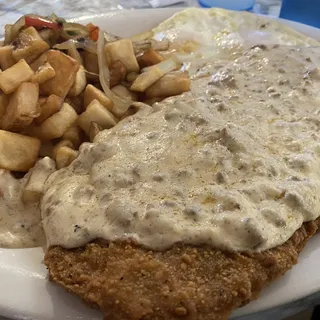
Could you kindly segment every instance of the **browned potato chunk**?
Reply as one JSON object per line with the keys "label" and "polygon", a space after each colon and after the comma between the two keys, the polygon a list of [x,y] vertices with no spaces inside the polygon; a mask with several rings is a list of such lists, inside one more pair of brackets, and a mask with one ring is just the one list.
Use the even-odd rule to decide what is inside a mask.
{"label": "browned potato chunk", "polygon": [[73,96],[78,96],[85,88],[87,84],[86,75],[84,67],[81,65],[76,75],[75,81],[74,82],[68,94],[68,96],[75,97]]}
{"label": "browned potato chunk", "polygon": [[35,82],[36,83],[41,84],[51,79],[56,75],[55,71],[52,67],[47,61],[45,64],[39,67],[39,68],[33,76],[31,80],[31,82]]}
{"label": "browned potato chunk", "polygon": [[99,101],[104,107],[110,111],[111,111],[113,106],[113,102],[100,90],[93,86],[94,85],[88,84],[85,90],[84,97],[84,104],[86,108],[87,108],[90,103],[95,99]]}
{"label": "browned potato chunk", "polygon": [[44,190],[44,186],[46,181],[52,172],[53,173],[55,170],[55,163],[51,158],[45,157],[37,162],[30,172],[30,177],[29,175],[28,181],[23,191],[22,196],[22,201],[25,203],[30,203],[39,202],[42,196]]}
{"label": "browned potato chunk", "polygon": [[52,153],[52,158],[56,160],[57,154],[57,152],[60,148],[65,146],[70,148],[73,149],[74,147],[73,143],[69,140],[63,140],[59,141],[53,148]]}
{"label": "browned potato chunk", "polygon": [[117,120],[114,115],[105,108],[102,105],[98,100],[93,100],[87,108],[86,111],[81,114],[78,119],[78,124],[85,132],[88,137],[90,136],[90,126],[91,122],[96,122],[101,128],[106,129],[113,127],[117,122]]}
{"label": "browned potato chunk", "polygon": [[91,122],[89,132],[90,130],[89,138],[92,143],[94,140],[94,139],[99,132],[103,130],[102,129],[96,122]]}
{"label": "browned potato chunk", "polygon": [[131,71],[138,72],[139,70],[139,66],[136,58],[134,52],[132,42],[130,39],[122,39],[117,41],[111,42],[106,44],[104,49],[107,57],[109,58],[111,63],[113,63],[118,60],[120,60],[125,66],[127,70],[127,72],[133,72]]}
{"label": "browned potato chunk", "polygon": [[39,89],[38,84],[27,82],[23,82],[15,92],[11,95],[7,109],[2,121],[2,128],[6,130],[14,131],[16,132],[21,131],[32,123],[33,119],[40,115],[40,111],[39,107],[37,103],[39,94]]}
{"label": "browned potato chunk", "polygon": [[40,104],[40,115],[39,117],[35,119],[35,125],[39,125],[54,114],[58,112],[61,108],[63,103],[63,99],[53,94],[52,94],[41,103]]}
{"label": "browned potato chunk", "polygon": [[147,89],[145,93],[148,98],[162,97],[166,97],[178,95],[182,93],[190,90],[190,79],[188,74],[180,72],[170,73],[165,75]]}
{"label": "browned potato chunk", "polygon": [[[50,63],[56,74],[54,78],[51,79],[40,85],[41,92],[47,95],[54,94],[64,99],[74,82],[79,68],[79,65],[77,61],[65,54],[60,51],[54,50],[50,50],[45,53],[45,61]],[[38,59],[42,62],[44,58],[42,56]],[[37,66],[36,62],[33,67]]]}
{"label": "browned potato chunk", "polygon": [[63,134],[62,139],[71,141],[74,147],[74,148],[78,149],[80,145],[84,142],[84,134],[80,127],[76,125],[72,125],[72,126],[68,128],[66,132]]}
{"label": "browned potato chunk", "polygon": [[57,151],[56,160],[57,168],[60,169],[64,167],[66,167],[71,164],[71,162],[77,158],[79,154],[79,151],[74,150],[66,146],[62,146],[64,147],[60,147]]}
{"label": "browned potato chunk", "polygon": [[67,130],[77,119],[78,116],[74,109],[68,104],[64,103],[60,111],[54,114],[43,122],[40,127],[39,137],[42,141],[46,141],[61,137]]}
{"label": "browned potato chunk", "polygon": [[126,75],[126,68],[124,64],[119,60],[118,60],[114,62],[113,62],[110,67],[110,86],[111,88],[119,84],[125,79]]}
{"label": "browned potato chunk", "polygon": [[26,62],[30,63],[43,53],[49,49],[49,45],[41,38],[37,31],[34,27],[29,27],[19,32],[19,34],[15,42],[15,47],[12,54],[13,58],[17,61],[21,59],[27,60]]}
{"label": "browned potato chunk", "polygon": [[166,60],[159,63],[153,66],[149,67],[147,67],[147,71],[146,71],[139,75],[133,83],[130,89],[134,91],[143,92],[154,83],[157,81],[166,74],[176,69],[177,67],[177,63],[175,59],[171,57],[171,59]]}
{"label": "browned potato chunk", "polygon": [[9,94],[16,90],[21,83],[30,80],[34,73],[25,60],[21,60],[15,64],[11,67],[0,73],[0,88],[4,93]]}
{"label": "browned potato chunk", "polygon": [[82,92],[82,93],[74,97],[69,97],[68,95],[65,99],[65,102],[71,105],[77,113],[77,114],[81,114],[85,108],[84,107],[84,92]]}
{"label": "browned potato chunk", "polygon": [[138,57],[138,61],[140,68],[142,68],[154,65],[163,61],[164,59],[158,52],[151,48],[150,48],[141,55]]}
{"label": "browned potato chunk", "polygon": [[0,130],[0,168],[8,170],[13,171],[27,172],[34,165],[38,158],[39,151],[41,142],[38,139],[6,131]]}
{"label": "browned potato chunk", "polygon": [[12,56],[13,46],[9,45],[1,47],[0,48],[0,66],[2,70],[5,70],[9,68],[15,64],[16,63]]}

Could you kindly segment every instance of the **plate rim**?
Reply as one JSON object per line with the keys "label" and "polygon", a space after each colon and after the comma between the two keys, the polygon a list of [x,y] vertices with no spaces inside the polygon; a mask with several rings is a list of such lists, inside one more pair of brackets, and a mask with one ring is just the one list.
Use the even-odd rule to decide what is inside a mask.
{"label": "plate rim", "polygon": [[[65,289],[59,288],[54,284],[48,282],[46,268],[40,264],[43,258],[43,251],[40,247],[28,249],[0,249],[0,278],[6,277],[4,283],[8,286],[11,278],[14,277],[25,280],[30,280],[32,285],[35,283],[41,289],[57,291],[57,295],[62,296],[71,304],[71,309],[74,304],[78,309],[80,304],[85,307],[85,315],[77,313],[60,318],[58,320],[69,319],[79,319],[88,320],[88,319],[97,320],[97,313],[86,306],[79,299],[72,296],[65,291]],[[182,10],[187,9],[184,7],[176,7],[172,8],[143,9],[112,11],[104,13],[84,15],[67,20],[81,22],[90,20],[95,23],[95,20],[117,16],[136,15],[152,12],[151,16],[157,12],[163,15],[168,15],[166,18]],[[296,294],[294,299],[290,298],[279,300],[282,302],[265,304],[264,308],[260,303],[252,302],[247,306],[237,310],[233,313],[232,318],[236,316],[253,315],[260,312],[284,306],[320,291],[320,276],[319,278],[319,285],[308,291],[308,293]],[[14,304],[10,305],[3,305],[3,297],[4,293],[12,292],[9,287],[7,292],[0,291],[0,315],[16,319],[38,319],[51,320],[55,318],[38,315],[30,310],[20,311],[21,307]],[[302,29],[307,31],[306,35],[310,36],[311,33],[318,34],[316,39],[320,41],[320,29],[297,22],[279,18],[266,16],[271,19],[275,19],[288,25],[299,31]],[[309,250],[313,242],[319,241],[320,233],[309,240],[306,248],[302,251],[301,256],[305,259],[309,257],[314,253]],[[281,278],[290,278],[290,274],[295,274],[299,264]],[[32,271],[32,267],[35,261],[31,262],[27,262],[31,255],[37,262],[38,266]],[[19,256],[23,257],[27,260],[22,263],[22,267],[14,265],[19,260]],[[320,247],[318,253],[317,257],[320,258]],[[17,304],[23,303],[19,298]],[[49,308],[54,309],[54,305],[50,305]],[[12,265],[9,263],[5,261],[11,261]],[[59,298],[58,303],[62,303]],[[80,307],[80,311],[84,309]],[[90,318],[87,317],[88,313]],[[41,285],[37,281],[42,283]]]}

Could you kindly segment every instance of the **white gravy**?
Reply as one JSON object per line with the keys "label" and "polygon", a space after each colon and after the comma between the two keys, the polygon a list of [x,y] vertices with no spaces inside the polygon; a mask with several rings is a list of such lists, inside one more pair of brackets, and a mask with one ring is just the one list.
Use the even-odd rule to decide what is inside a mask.
{"label": "white gravy", "polygon": [[266,50],[255,48],[224,67],[213,61],[198,69],[193,77],[191,92],[168,99],[149,108],[144,108],[135,115],[122,121],[116,126],[99,134],[95,144],[82,144],[80,155],[71,165],[52,174],[47,181],[41,207],[44,228],[48,246],[59,245],[68,248],[77,247],[97,238],[103,238],[108,240],[131,239],[151,249],[163,250],[179,242],[196,245],[205,244],[222,249],[260,251],[283,244],[306,221],[316,219],[320,214],[320,72],[309,57],[318,49],[301,50],[283,46]]}
{"label": "white gravy", "polygon": [[19,180],[15,178],[7,171],[0,169],[0,247],[13,248],[20,248],[40,246],[44,244],[44,236],[41,224],[41,217],[38,203],[36,204],[26,205],[21,201],[22,192],[27,181],[27,176]]}

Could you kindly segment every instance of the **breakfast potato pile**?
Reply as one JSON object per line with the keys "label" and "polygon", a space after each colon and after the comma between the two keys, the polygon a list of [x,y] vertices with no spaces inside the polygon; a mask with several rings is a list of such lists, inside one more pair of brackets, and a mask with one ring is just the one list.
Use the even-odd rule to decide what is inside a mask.
{"label": "breakfast potato pile", "polygon": [[5,25],[5,39],[0,47],[0,148],[1,152],[0,168],[12,171],[27,172],[39,158],[47,156],[55,160],[58,169],[70,164],[78,155],[81,142],[90,141],[102,130],[111,128],[120,120],[136,112],[139,107],[138,101],[151,105],[168,97],[190,90],[190,80],[186,73],[179,71],[181,64],[175,56],[162,54],[169,48],[169,41],[142,40],[134,42],[130,39],[124,39],[102,32],[97,26],[69,23],[53,15],[49,17],[42,17],[35,15],[22,16],[14,25]]}

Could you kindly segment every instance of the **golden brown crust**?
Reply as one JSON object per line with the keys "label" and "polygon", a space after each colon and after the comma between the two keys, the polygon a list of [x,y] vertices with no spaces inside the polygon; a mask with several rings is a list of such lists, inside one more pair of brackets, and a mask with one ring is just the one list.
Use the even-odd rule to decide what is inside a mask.
{"label": "golden brown crust", "polygon": [[263,288],[276,278],[282,275],[296,263],[298,255],[308,240],[316,231],[320,223],[320,218],[313,222],[306,223],[284,244],[276,248],[261,253],[247,254],[224,252],[206,247],[196,247],[177,245],[164,252],[152,252],[140,247],[123,243],[115,243],[107,244],[101,241],[97,241],[82,248],[67,250],[60,247],[51,248],[46,254],[45,263],[49,269],[51,279],[79,296],[92,306],[98,306],[103,312],[106,320],[170,319],[225,320],[234,309],[256,299]]}

